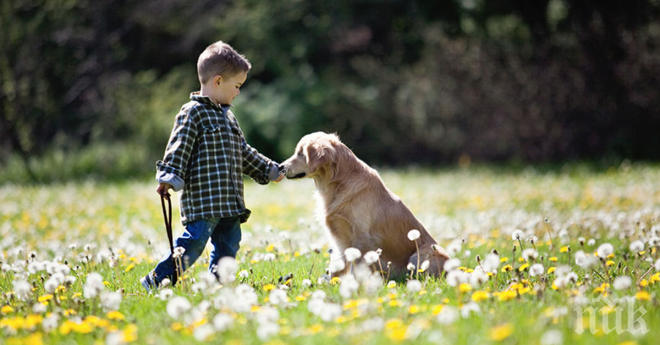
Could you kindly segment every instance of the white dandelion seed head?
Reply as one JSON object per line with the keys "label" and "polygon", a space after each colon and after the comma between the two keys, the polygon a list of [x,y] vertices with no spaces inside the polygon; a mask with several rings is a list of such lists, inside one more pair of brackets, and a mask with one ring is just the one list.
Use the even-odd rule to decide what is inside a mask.
{"label": "white dandelion seed head", "polygon": [[51,277],[47,280],[46,280],[44,284],[44,288],[47,293],[53,293],[57,289],[60,284],[56,280]]}
{"label": "white dandelion seed head", "polygon": [[454,307],[446,305],[445,305],[438,314],[437,317],[437,321],[442,324],[446,325],[453,324],[457,319],[459,315],[458,310]]}
{"label": "white dandelion seed head", "polygon": [[478,305],[478,304],[472,301],[462,306],[460,310],[462,318],[467,318],[472,314],[479,314],[481,313],[481,309]]}
{"label": "white dandelion seed head", "polygon": [[102,292],[100,295],[101,305],[105,311],[114,311],[119,310],[122,299],[122,294],[118,292]]}
{"label": "white dandelion seed head", "polygon": [[445,271],[449,272],[454,270],[461,266],[461,263],[459,259],[455,258],[451,258],[445,262],[443,267]]}
{"label": "white dandelion seed head", "polygon": [[358,290],[360,285],[359,283],[353,274],[349,274],[342,278],[339,288],[340,295],[345,298],[349,298],[356,294]]}
{"label": "white dandelion seed head", "polygon": [[103,282],[103,277],[99,274],[95,272],[91,272],[93,273],[88,274],[83,290],[83,294],[85,298],[93,298],[97,296],[101,292],[105,289]]}
{"label": "white dandelion seed head", "polygon": [[337,318],[342,315],[342,311],[343,309],[341,305],[333,303],[325,303],[319,315],[323,321],[328,322],[333,321]]}
{"label": "white dandelion seed head", "polygon": [[408,232],[407,236],[410,241],[414,241],[418,239],[419,239],[420,235],[421,235],[419,230],[415,229],[413,229]]}
{"label": "white dandelion seed head", "polygon": [[461,241],[456,240],[452,242],[447,246],[447,251],[450,256],[454,256],[458,255],[461,251],[462,249],[462,245]]}
{"label": "white dandelion seed head", "polygon": [[240,278],[245,279],[249,277],[249,271],[245,270],[241,270],[238,275],[239,275]]}
{"label": "white dandelion seed head", "polygon": [[593,239],[589,239],[587,242],[587,245],[590,246],[594,246],[596,244],[596,240],[592,238]]}
{"label": "white dandelion seed head", "polygon": [[189,301],[185,297],[181,296],[176,296],[171,298],[168,303],[166,308],[168,315],[174,319],[179,319],[185,313],[190,310],[192,306]]}
{"label": "white dandelion seed head", "polygon": [[369,252],[365,253],[364,258],[365,262],[369,265],[376,263],[379,259],[379,254],[375,251],[367,251]]}
{"label": "white dandelion seed head", "polygon": [[406,287],[408,292],[413,293],[418,293],[422,288],[422,284],[420,281],[416,280],[409,280],[407,283]]}
{"label": "white dandelion seed head", "polygon": [[351,248],[347,248],[344,252],[345,257],[348,262],[353,262],[358,259],[362,256],[362,254],[360,250],[356,248],[350,247]]}
{"label": "white dandelion seed head", "polygon": [[477,287],[482,285],[488,281],[489,279],[488,275],[481,270],[482,269],[475,269],[470,275],[470,285]]}
{"label": "white dandelion seed head", "polygon": [[623,290],[627,289],[631,286],[632,282],[632,279],[628,276],[619,276],[614,280],[613,284],[613,288],[617,290]]}
{"label": "white dandelion seed head", "polygon": [[582,268],[587,269],[593,266],[597,263],[597,259],[593,256],[588,256],[581,250],[577,252],[575,256],[575,260],[576,264]]}
{"label": "white dandelion seed head", "polygon": [[416,268],[414,263],[410,262],[409,262],[406,267],[407,270],[410,271],[414,271],[415,269]]}
{"label": "white dandelion seed head", "polygon": [[563,333],[562,332],[558,330],[553,329],[547,331],[541,336],[540,340],[540,344],[543,345],[562,345],[564,341]]}
{"label": "white dandelion seed head", "polygon": [[203,324],[203,325],[196,327],[193,331],[193,337],[198,341],[205,341],[209,339],[215,332],[214,327],[209,324]]}
{"label": "white dandelion seed head", "polygon": [[559,276],[563,277],[572,272],[572,268],[570,266],[566,265],[560,265],[562,266],[558,266],[555,271],[555,275],[559,277]]}
{"label": "white dandelion seed head", "polygon": [[311,299],[315,299],[324,300],[326,297],[326,292],[322,290],[317,290],[313,292],[311,296]]}
{"label": "white dandelion seed head", "polygon": [[218,262],[217,272],[219,276],[220,282],[223,284],[228,284],[234,282],[236,279],[236,274],[238,266],[234,257],[226,256],[221,258]]}
{"label": "white dandelion seed head", "polygon": [[491,272],[496,273],[499,267],[500,263],[500,257],[495,254],[491,253],[486,255],[485,259],[482,264],[483,269],[487,272]]}
{"label": "white dandelion seed head", "polygon": [[635,254],[640,252],[644,250],[644,244],[642,241],[636,240],[631,243],[629,247],[630,251],[634,253]]}
{"label": "white dandelion seed head", "polygon": [[532,277],[541,276],[545,271],[543,265],[539,263],[536,263],[530,267],[530,274]]}
{"label": "white dandelion seed head", "polygon": [[311,286],[312,284],[311,280],[309,279],[303,279],[302,284],[303,287],[307,288]]}
{"label": "white dandelion seed head", "polygon": [[260,309],[256,315],[256,319],[259,324],[270,323],[275,323],[279,320],[280,316],[279,310],[276,308],[269,306],[265,306]]}
{"label": "white dandelion seed head", "polygon": [[467,273],[463,271],[459,270],[451,270],[447,275],[447,282],[450,286],[455,287],[459,286],[460,284],[467,283],[469,278]]}
{"label": "white dandelion seed head", "polygon": [[274,305],[285,305],[288,301],[288,297],[286,291],[283,290],[278,288],[279,289],[274,289],[270,291],[269,298],[270,303]]}
{"label": "white dandelion seed head", "polygon": [[267,262],[270,262],[275,261],[276,257],[274,253],[267,253],[263,256],[263,260]]}
{"label": "white dandelion seed head", "polygon": [[32,287],[31,284],[24,280],[14,280],[12,283],[14,292],[16,297],[20,300],[23,301],[27,301],[30,297],[32,291]]}
{"label": "white dandelion seed head", "polygon": [[525,261],[529,261],[531,259],[535,259],[538,257],[538,253],[535,249],[531,248],[528,248],[524,250],[523,249],[522,256],[525,260]]}
{"label": "white dandelion seed head", "polygon": [[42,303],[35,303],[32,307],[32,309],[33,313],[37,314],[41,314],[47,312],[47,305],[46,305]]}
{"label": "white dandelion seed head", "polygon": [[517,229],[512,232],[511,237],[513,241],[518,241],[522,240],[523,236],[523,232],[521,230]]}
{"label": "white dandelion seed head", "polygon": [[597,253],[599,257],[604,259],[606,258],[614,252],[614,248],[611,244],[607,243],[600,245],[597,250]]}
{"label": "white dandelion seed head", "polygon": [[166,287],[170,285],[171,284],[171,280],[169,278],[165,278],[161,281],[160,286],[162,287]]}
{"label": "white dandelion seed head", "polygon": [[430,266],[430,261],[428,260],[426,260],[421,263],[420,268],[422,271],[426,271]]}
{"label": "white dandelion seed head", "polygon": [[529,243],[534,244],[538,243],[538,237],[536,236],[530,236],[527,238],[527,242],[531,242]]}
{"label": "white dandelion seed head", "polygon": [[333,260],[330,264],[329,270],[330,268],[330,273],[333,273],[342,271],[346,266],[344,261],[342,260]]}
{"label": "white dandelion seed head", "polygon": [[226,330],[230,328],[234,321],[234,319],[231,315],[223,313],[218,313],[213,319],[213,326],[217,332],[223,332]]}
{"label": "white dandelion seed head", "polygon": [[382,254],[383,250],[380,248],[379,247],[376,251],[376,253],[380,256]]}
{"label": "white dandelion seed head", "polygon": [[174,294],[173,290],[172,290],[168,288],[163,288],[165,289],[161,289],[159,293],[159,297],[162,301],[166,301],[170,299]]}

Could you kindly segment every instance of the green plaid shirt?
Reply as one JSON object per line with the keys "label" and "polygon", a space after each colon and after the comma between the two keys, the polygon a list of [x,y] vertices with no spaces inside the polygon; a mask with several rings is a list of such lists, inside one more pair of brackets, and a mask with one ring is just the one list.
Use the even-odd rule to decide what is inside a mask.
{"label": "green plaid shirt", "polygon": [[163,159],[157,162],[157,181],[173,184],[175,190],[184,189],[180,196],[181,220],[183,224],[199,219],[222,218],[241,216],[244,222],[251,212],[245,207],[242,173],[251,177],[258,183],[266,185],[269,181],[269,173],[279,165],[259,153],[247,143],[236,119],[227,106],[219,106],[205,96],[201,96],[197,93],[191,93],[191,102],[184,104],[175,119],[174,126]]}

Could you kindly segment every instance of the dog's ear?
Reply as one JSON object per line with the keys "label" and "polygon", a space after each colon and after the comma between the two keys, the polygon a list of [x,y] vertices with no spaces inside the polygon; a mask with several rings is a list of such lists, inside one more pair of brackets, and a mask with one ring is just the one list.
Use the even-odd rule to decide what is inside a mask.
{"label": "dog's ear", "polygon": [[325,147],[317,142],[309,143],[305,148],[305,154],[310,174],[315,172],[316,170],[325,165],[329,163],[329,158]]}

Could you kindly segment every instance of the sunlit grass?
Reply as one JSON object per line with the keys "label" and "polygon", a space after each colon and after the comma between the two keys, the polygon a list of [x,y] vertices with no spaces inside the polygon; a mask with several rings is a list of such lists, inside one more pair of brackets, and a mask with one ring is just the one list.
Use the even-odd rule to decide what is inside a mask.
{"label": "sunlit grass", "polygon": [[[543,173],[530,168],[513,172],[483,167],[469,169],[381,171],[382,178],[421,220],[434,237],[458,259],[454,271],[441,279],[427,278],[422,271],[418,282],[389,282],[385,274],[358,275],[356,290],[349,289],[350,279],[328,281],[323,277],[329,261],[327,236],[315,216],[314,184],[311,180],[290,181],[268,186],[246,184],[246,200],[254,215],[244,226],[235,282],[223,285],[204,283],[208,254],[203,255],[178,285],[147,296],[138,281],[169,251],[155,184],[147,180],[103,185],[92,182],[42,186],[0,186],[0,292],[0,343],[145,343],[152,344],[213,341],[234,344],[382,343],[411,342],[424,344],[487,343],[593,344],[652,343],[659,335],[660,314],[657,310],[660,274],[656,269],[660,226],[660,167],[634,164],[599,172],[573,167]],[[629,318],[644,321],[648,333],[632,335],[627,323]],[[589,313],[579,315],[577,308],[595,308],[597,333],[589,331]],[[92,273],[99,273],[103,280],[96,296],[90,289]],[[173,318],[167,309],[177,307],[177,295],[190,302]],[[604,243],[611,243],[613,252],[598,260],[597,252]],[[619,306],[623,330],[607,332],[604,326],[614,327]],[[498,254],[495,269],[487,259],[494,249]],[[175,200],[175,232],[181,231]],[[638,314],[628,315],[628,297]],[[581,321],[587,330],[576,332]],[[519,239],[511,238],[516,229]]]}

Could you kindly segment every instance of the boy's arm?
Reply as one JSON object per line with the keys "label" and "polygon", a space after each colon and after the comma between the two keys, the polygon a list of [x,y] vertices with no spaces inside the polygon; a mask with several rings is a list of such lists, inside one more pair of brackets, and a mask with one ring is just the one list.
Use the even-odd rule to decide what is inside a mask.
{"label": "boy's arm", "polygon": [[243,164],[242,165],[244,173],[254,179],[258,184],[266,184],[272,181],[279,182],[283,177],[279,168],[279,164],[271,160],[260,153],[249,145],[241,133],[242,141]]}
{"label": "boy's arm", "polygon": [[193,115],[192,108],[190,112],[182,111],[177,115],[163,159],[157,162],[157,167],[156,180],[160,183],[168,183],[176,191],[182,190],[185,185],[184,181],[186,168],[193,148],[195,139],[198,131],[196,124],[192,121]]}

